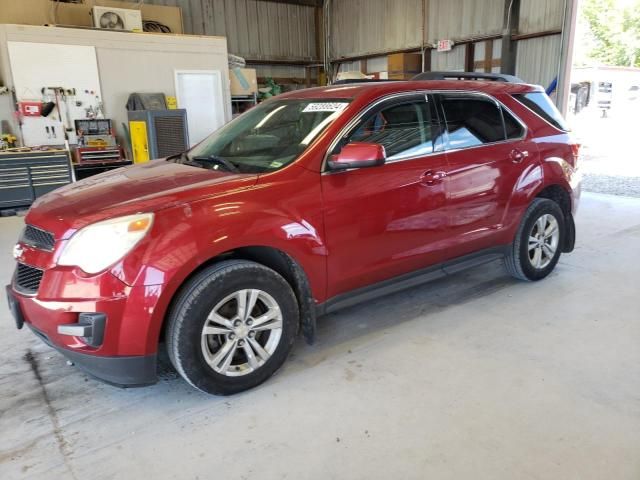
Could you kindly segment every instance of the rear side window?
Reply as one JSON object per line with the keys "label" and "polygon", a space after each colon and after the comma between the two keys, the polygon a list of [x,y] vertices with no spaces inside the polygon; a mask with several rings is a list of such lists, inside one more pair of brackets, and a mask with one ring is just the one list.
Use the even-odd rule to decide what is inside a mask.
{"label": "rear side window", "polygon": [[440,150],[441,133],[439,129],[439,124],[431,103],[426,101],[424,95],[413,100],[400,103],[393,103],[370,114],[356,129],[349,137],[346,143],[357,142],[377,143],[384,146],[387,156],[387,160],[397,160],[417,156],[426,155]]}
{"label": "rear side window", "polygon": [[518,94],[514,94],[513,97],[548,122],[557,128],[564,131],[569,131],[570,129],[561,114],[548,96],[542,92],[532,92],[534,93]]}
{"label": "rear side window", "polygon": [[452,149],[465,148],[502,141],[506,139],[502,113],[498,105],[490,99],[483,96],[468,94],[442,94],[440,97],[445,119],[446,128],[448,135],[448,147]]}

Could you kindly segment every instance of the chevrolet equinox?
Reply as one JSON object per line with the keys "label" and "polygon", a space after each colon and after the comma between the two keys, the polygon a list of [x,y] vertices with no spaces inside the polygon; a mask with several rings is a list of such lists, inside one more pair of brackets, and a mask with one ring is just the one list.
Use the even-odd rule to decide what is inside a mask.
{"label": "chevrolet equinox", "polygon": [[275,97],[246,112],[185,153],[104,173],[53,191],[34,202],[25,219],[26,226],[13,252],[18,264],[7,295],[18,329],[26,323],[36,335],[94,377],[122,387],[155,383],[158,350],[162,344],[179,374],[196,389],[215,394],[230,394],[254,387],[269,378],[284,363],[299,330],[309,342],[313,341],[317,316],[502,257],[509,273],[520,280],[540,281],[554,269],[562,252],[571,252],[575,238],[574,216],[580,193],[580,177],[577,171],[578,148],[560,114],[541,88],[498,76],[490,81],[454,80],[427,74],[413,81],[358,83],[300,90]]}

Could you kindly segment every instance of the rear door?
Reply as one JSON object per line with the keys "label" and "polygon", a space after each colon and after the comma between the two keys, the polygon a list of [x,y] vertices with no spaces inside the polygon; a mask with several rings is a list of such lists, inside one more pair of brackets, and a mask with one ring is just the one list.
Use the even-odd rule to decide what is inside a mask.
{"label": "rear door", "polygon": [[446,183],[451,244],[446,257],[452,258],[494,246],[500,242],[505,215],[517,183],[523,172],[536,162],[537,152],[535,145],[526,141],[526,127],[490,95],[470,92],[439,93],[440,111],[444,119],[447,157],[449,169]]}
{"label": "rear door", "polygon": [[442,131],[432,99],[426,95],[411,93],[389,99],[372,108],[339,141],[330,154],[337,154],[343,146],[351,142],[366,142],[383,144],[387,153],[386,163],[381,166],[322,173],[322,185],[325,208],[325,226],[328,251],[328,294],[333,296],[417,269],[435,263],[446,239],[447,217],[445,198],[444,174],[447,168],[442,139]]}

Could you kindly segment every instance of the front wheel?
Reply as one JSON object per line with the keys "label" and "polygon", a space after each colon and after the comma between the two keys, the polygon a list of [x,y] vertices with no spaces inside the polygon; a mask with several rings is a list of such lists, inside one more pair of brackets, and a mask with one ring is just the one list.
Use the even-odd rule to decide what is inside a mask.
{"label": "front wheel", "polygon": [[209,267],[190,280],[180,293],[169,315],[167,331],[167,345],[169,356],[176,370],[193,386],[207,393],[226,395],[236,393],[256,386],[268,379],[284,363],[296,336],[299,318],[297,301],[289,284],[275,271],[254,262],[239,260],[229,260]]}
{"label": "front wheel", "polygon": [[549,199],[537,198],[531,204],[525,213],[513,243],[510,247],[505,259],[505,264],[508,271],[514,277],[522,280],[535,281],[545,278],[555,267],[559,259],[565,234],[565,219],[561,209],[557,203]]}

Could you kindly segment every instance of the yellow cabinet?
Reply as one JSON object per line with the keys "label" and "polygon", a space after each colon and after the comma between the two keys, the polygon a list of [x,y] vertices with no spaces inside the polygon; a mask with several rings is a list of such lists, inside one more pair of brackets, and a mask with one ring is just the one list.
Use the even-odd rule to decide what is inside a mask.
{"label": "yellow cabinet", "polygon": [[148,162],[150,158],[149,154],[149,150],[147,130],[147,126],[145,121],[130,121],[129,124],[132,149],[133,151],[134,163],[141,163]]}

